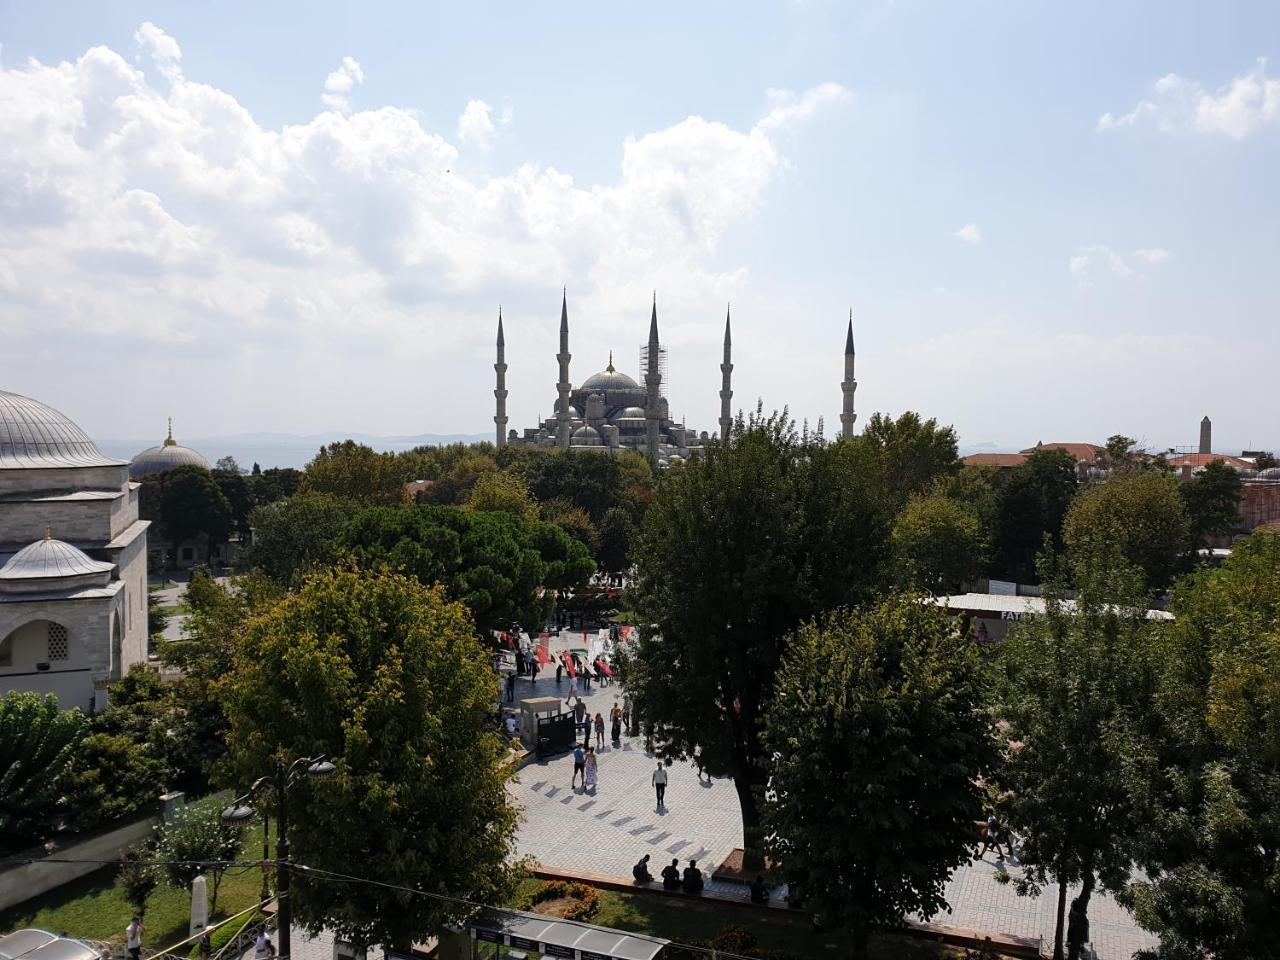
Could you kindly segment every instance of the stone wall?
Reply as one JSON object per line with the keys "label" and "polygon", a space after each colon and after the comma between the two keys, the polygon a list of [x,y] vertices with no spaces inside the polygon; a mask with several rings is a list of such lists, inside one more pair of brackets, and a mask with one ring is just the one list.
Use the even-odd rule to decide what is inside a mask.
{"label": "stone wall", "polygon": [[[37,861],[0,870],[0,912],[104,867],[103,863],[53,863]],[[144,818],[121,825],[99,834],[58,849],[53,855],[60,859],[107,861],[114,860],[132,846],[151,835],[156,819],[152,814]],[[124,916],[121,927],[128,920]]]}
{"label": "stone wall", "polygon": [[83,546],[108,542],[115,534],[112,515],[116,510],[116,505],[128,503],[125,495],[121,492],[112,499],[45,500],[0,503],[0,529],[3,542],[16,549],[43,538],[47,530],[57,539]]}

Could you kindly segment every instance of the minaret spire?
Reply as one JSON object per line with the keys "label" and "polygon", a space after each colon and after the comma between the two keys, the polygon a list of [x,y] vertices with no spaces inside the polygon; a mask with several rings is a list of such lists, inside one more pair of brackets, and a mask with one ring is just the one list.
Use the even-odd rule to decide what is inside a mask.
{"label": "minaret spire", "polygon": [[646,393],[645,413],[646,417],[646,452],[653,466],[657,467],[658,462],[661,416],[659,403],[660,399],[661,370],[660,365],[660,348],[656,310],[656,291],[655,289],[647,349],[647,360],[644,382]]}
{"label": "minaret spire", "polygon": [[850,309],[844,357],[844,379],[841,384],[842,393],[841,436],[845,438],[853,437],[853,426],[857,416],[854,410],[854,395],[857,385],[855,377],[855,352],[852,321],[852,309]]}
{"label": "minaret spire", "polygon": [[727,442],[732,424],[731,401],[733,394],[731,386],[731,375],[733,368],[733,364],[731,360],[731,337],[730,308],[727,304],[723,352],[723,360],[720,366],[722,374],[722,387],[720,391],[721,409],[719,422],[721,442]]}
{"label": "minaret spire", "polygon": [[494,365],[496,380],[494,394],[496,402],[496,409],[494,418],[496,434],[495,445],[497,449],[501,449],[506,445],[507,439],[506,429],[508,421],[506,406],[508,392],[505,386],[505,376],[507,369],[505,358],[505,344],[501,306],[499,306],[496,345],[496,361]]}
{"label": "minaret spire", "polygon": [[557,384],[556,418],[557,422],[556,432],[557,446],[562,450],[568,450],[571,431],[571,423],[569,399],[571,388],[569,377],[569,365],[571,358],[569,350],[569,337],[567,307],[567,287],[562,290],[562,308],[560,324],[560,348],[557,357],[559,365],[559,378]]}

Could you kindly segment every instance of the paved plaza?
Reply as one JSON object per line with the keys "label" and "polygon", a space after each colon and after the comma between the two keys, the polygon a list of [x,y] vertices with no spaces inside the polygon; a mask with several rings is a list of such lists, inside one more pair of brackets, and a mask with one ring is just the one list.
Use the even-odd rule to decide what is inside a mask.
{"label": "paved plaza", "polygon": [[[645,753],[642,739],[625,738],[618,749],[609,743],[598,753],[599,785],[592,793],[570,788],[572,757],[565,755],[525,766],[511,790],[525,811],[518,837],[518,852],[551,867],[580,870],[630,879],[632,867],[645,852],[651,855],[651,871],[655,876],[672,857],[697,860],[707,877],[733,848],[743,845],[738,803],[732,781],[723,778],[700,784],[693,765],[677,764],[671,771],[664,812],[657,811],[650,777],[656,759]],[[949,882],[946,897],[953,910],[930,919],[947,925],[1033,938],[1052,943],[1057,889],[1051,884],[1039,898],[1018,897],[1012,885],[998,883],[994,853],[988,853],[986,860],[961,867]],[[1100,960],[1128,960],[1136,950],[1155,945],[1155,939],[1137,927],[1127,913],[1109,897],[1095,893],[1090,905],[1091,939]],[[557,688],[552,670],[549,680],[544,673],[535,684],[519,679],[516,697],[570,695],[567,677]],[[608,714],[615,697],[621,699],[620,687],[595,687],[582,697],[592,713]],[[746,889],[736,884],[707,884],[711,889],[746,899]],[[1011,860],[1008,870],[1019,869]]]}

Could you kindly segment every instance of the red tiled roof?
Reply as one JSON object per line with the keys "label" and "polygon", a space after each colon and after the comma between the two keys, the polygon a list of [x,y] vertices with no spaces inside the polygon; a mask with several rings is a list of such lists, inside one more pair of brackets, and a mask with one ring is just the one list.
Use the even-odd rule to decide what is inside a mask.
{"label": "red tiled roof", "polygon": [[961,462],[968,466],[980,466],[1013,467],[1023,463],[1027,458],[1026,454],[1016,453],[977,453],[962,458]]}
{"label": "red tiled roof", "polygon": [[1175,469],[1179,469],[1185,465],[1190,465],[1193,469],[1202,467],[1213,461],[1221,461],[1238,470],[1253,468],[1252,463],[1237,457],[1215,453],[1205,454],[1196,453],[1180,455],[1169,458],[1169,465]]}
{"label": "red tiled roof", "polygon": [[1025,449],[1021,452],[1028,455],[1039,449],[1050,450],[1063,450],[1069,453],[1077,462],[1084,461],[1093,461],[1106,451],[1106,447],[1095,444],[1083,442],[1054,442],[1052,443],[1041,443],[1033,447]]}

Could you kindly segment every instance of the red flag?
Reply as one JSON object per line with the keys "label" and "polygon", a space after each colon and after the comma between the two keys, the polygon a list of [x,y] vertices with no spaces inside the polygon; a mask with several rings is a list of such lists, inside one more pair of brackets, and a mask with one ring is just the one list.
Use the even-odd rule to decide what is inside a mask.
{"label": "red flag", "polygon": [[535,653],[540,666],[546,666],[551,660],[548,650],[548,642],[545,637],[540,639],[535,648]]}
{"label": "red flag", "polygon": [[598,668],[608,677],[613,678],[613,670],[605,661],[598,661]]}
{"label": "red flag", "polygon": [[566,653],[562,651],[561,660],[571,678],[576,677],[576,670],[572,658]]}

